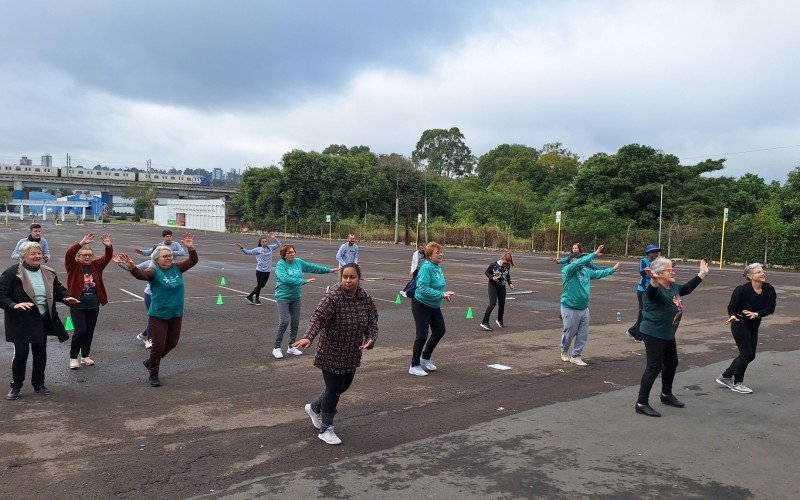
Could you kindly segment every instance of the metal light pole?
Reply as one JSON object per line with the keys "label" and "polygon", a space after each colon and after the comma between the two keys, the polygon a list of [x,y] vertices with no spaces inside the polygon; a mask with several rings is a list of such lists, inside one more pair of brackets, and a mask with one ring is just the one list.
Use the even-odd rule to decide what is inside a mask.
{"label": "metal light pole", "polygon": [[663,188],[664,186],[662,182],[660,192],[660,197],[659,220],[659,228],[658,243],[658,247],[661,248],[662,223],[663,205]]}
{"label": "metal light pole", "polygon": [[424,217],[425,239],[426,244],[429,240],[428,235],[428,215],[427,192],[427,167],[426,167],[424,179]]}
{"label": "metal light pole", "polygon": [[394,240],[394,244],[399,244],[399,172],[396,176],[396,189],[395,212],[395,223]]}

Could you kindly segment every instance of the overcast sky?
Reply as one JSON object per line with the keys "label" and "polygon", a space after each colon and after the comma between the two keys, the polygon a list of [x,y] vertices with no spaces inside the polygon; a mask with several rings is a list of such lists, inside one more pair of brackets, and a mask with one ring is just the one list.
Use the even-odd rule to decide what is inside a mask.
{"label": "overcast sky", "polygon": [[800,37],[797,29],[800,1],[611,1],[329,0],[243,1],[40,0],[35,2],[2,2],[0,16],[0,162],[16,163],[23,154],[38,163],[41,155],[50,153],[59,167],[71,153],[73,165],[144,166],[149,158],[157,168],[242,168],[278,164],[283,154],[295,148],[320,151],[330,144],[367,145],[376,153],[411,154],[424,129],[459,127],[477,157],[505,142],[538,147],[556,141],[585,158],[597,152],[612,153],[629,143],[645,144],[678,156],[684,165],[726,156],[724,175],[739,177],[748,171],[784,183],[788,172],[800,164]]}

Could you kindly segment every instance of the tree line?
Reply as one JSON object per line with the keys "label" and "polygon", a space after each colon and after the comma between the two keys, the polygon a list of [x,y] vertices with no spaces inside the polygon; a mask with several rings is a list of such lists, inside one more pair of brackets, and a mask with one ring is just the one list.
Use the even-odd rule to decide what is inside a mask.
{"label": "tree line", "polygon": [[621,254],[628,243],[634,248],[656,238],[661,210],[664,230],[687,258],[719,259],[723,210],[729,208],[726,226],[725,260],[740,262],[765,261],[772,264],[795,266],[800,260],[800,167],[790,172],[785,183],[769,182],[751,172],[738,178],[707,175],[722,170],[725,160],[707,160],[691,165],[681,165],[676,156],[646,145],[632,144],[621,147],[616,153],[597,153],[584,160],[558,143],[544,144],[541,148],[518,144],[502,144],[479,157],[474,157],[458,128],[425,130],[410,157],[399,154],[376,154],[366,146],[331,145],[321,152],[294,150],[284,154],[280,166],[247,169],[232,204],[240,218],[259,228],[281,228],[287,219],[314,227],[330,215],[336,220],[359,220],[368,216],[371,223],[393,225],[396,197],[399,201],[399,220],[408,235],[408,228],[414,228],[427,198],[429,222],[470,227],[497,227],[517,239],[552,233],[556,227],[554,213],[562,212],[564,229],[571,239],[587,242],[606,242],[612,252]]}

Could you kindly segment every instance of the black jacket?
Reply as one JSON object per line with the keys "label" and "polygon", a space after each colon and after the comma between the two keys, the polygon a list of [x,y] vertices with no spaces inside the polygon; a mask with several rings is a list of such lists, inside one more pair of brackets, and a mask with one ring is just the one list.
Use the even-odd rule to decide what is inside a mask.
{"label": "black jacket", "polygon": [[44,279],[49,313],[43,317],[36,306],[26,310],[13,309],[15,304],[23,302],[34,302],[32,288],[27,291],[23,286],[22,277],[23,269],[22,264],[15,264],[4,271],[0,277],[0,306],[4,311],[5,336],[7,342],[45,343],[48,335],[57,336],[61,342],[67,341],[69,337],[58,315],[56,308],[56,301],[64,302],[64,298],[69,297],[69,292],[59,281],[54,270],[44,264],[40,267]]}

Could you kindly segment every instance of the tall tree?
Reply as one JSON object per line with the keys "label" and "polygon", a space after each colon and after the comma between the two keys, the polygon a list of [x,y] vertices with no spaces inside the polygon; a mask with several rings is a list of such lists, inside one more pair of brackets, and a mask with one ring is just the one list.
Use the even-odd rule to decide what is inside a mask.
{"label": "tall tree", "polygon": [[132,185],[125,188],[124,193],[126,197],[133,199],[133,206],[135,215],[141,218],[151,213],[153,205],[158,197],[158,189],[153,183],[148,181]]}
{"label": "tall tree", "polygon": [[412,160],[415,165],[439,176],[450,177],[460,177],[471,174],[474,168],[475,158],[469,148],[464,142],[464,136],[456,126],[448,130],[442,129],[432,129],[424,131],[412,155]]}
{"label": "tall tree", "polygon": [[357,156],[361,154],[371,154],[371,149],[367,146],[361,145],[348,148],[347,145],[333,144],[330,145],[321,152],[324,154],[328,154],[336,156]]}
{"label": "tall tree", "polygon": [[536,163],[540,153],[534,148],[518,144],[502,144],[480,157],[477,164],[477,175],[487,185],[493,181],[497,175],[505,172],[505,177],[536,182],[538,176],[536,171],[540,170]]}

